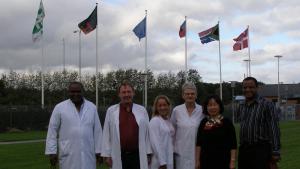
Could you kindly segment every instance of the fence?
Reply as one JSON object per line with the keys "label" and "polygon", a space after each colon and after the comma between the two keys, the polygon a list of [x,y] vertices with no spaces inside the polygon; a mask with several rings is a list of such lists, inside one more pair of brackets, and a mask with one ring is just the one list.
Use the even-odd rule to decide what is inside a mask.
{"label": "fence", "polygon": [[[46,130],[48,126],[49,120],[54,106],[47,106],[43,109],[42,110],[40,105],[29,105],[31,106],[23,105],[16,105],[10,106],[4,105],[0,105],[0,132],[3,132],[8,130],[12,128],[16,128],[22,130]],[[102,126],[104,123],[106,107],[99,107],[99,116]]]}
{"label": "fence", "polygon": [[[281,111],[279,116],[281,121],[296,120],[300,120],[300,104],[285,104],[280,106]],[[225,112],[227,109],[227,112],[233,112],[234,116],[235,117],[232,117],[232,113],[226,113],[232,118],[234,122],[239,122],[238,117],[238,112],[236,111],[239,105],[239,104],[237,101],[232,107],[232,104],[225,106]]]}
{"label": "fence", "polygon": [[281,108],[281,112],[280,119],[283,120],[300,120],[300,104],[284,104],[286,105],[281,105],[280,108]]}
{"label": "fence", "polygon": [[[10,106],[4,105],[0,105],[0,132],[4,132],[11,128],[15,128],[23,130],[46,130],[48,125],[51,114],[54,106],[47,106],[43,109],[41,109],[40,105],[33,106],[33,105],[28,106],[26,105],[16,105]],[[280,120],[300,120],[300,104],[295,104],[293,105],[283,105],[279,108],[281,108]],[[238,112],[236,112],[238,106],[238,102],[233,105],[231,104],[226,105],[224,115],[229,118],[234,122],[238,122],[237,115]],[[108,107],[99,107],[98,111],[100,120],[103,127],[105,117],[105,113]],[[151,115],[151,108],[148,108],[149,116]]]}

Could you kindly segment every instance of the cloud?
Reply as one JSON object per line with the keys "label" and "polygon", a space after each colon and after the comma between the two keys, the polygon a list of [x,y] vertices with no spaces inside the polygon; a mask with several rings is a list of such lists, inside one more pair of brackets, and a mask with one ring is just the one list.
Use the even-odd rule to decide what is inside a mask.
{"label": "cloud", "polygon": [[[245,64],[243,60],[248,58],[248,49],[236,52],[232,52],[233,38],[238,36],[249,24],[250,28],[251,66],[254,76],[262,79],[267,83],[276,82],[275,60],[274,55],[283,55],[282,62],[282,79],[286,82],[299,82],[300,78],[295,74],[287,72],[284,68],[299,72],[299,38],[300,23],[297,17],[300,9],[300,2],[293,0],[287,3],[277,0],[268,0],[264,1],[252,0],[239,1],[235,0],[224,1],[194,0],[185,1],[177,0],[155,0],[151,1],[141,0],[118,0],[114,1],[100,1],[98,8],[98,48],[99,64],[101,71],[106,72],[120,68],[131,68],[144,70],[144,64],[145,46],[144,39],[139,42],[137,38],[132,31],[133,27],[141,21],[145,15],[145,9],[148,10],[147,26],[148,32],[148,67],[155,72],[177,72],[185,69],[184,62],[184,40],[178,37],[179,27],[184,20],[184,16],[187,16],[188,36],[188,67],[198,70],[204,81],[219,82],[219,61],[218,42],[201,45],[197,33],[213,26],[220,20],[222,68],[224,81],[242,80],[245,70]],[[32,29],[37,13],[39,0],[25,1],[12,0],[0,5],[0,17],[1,21],[0,30],[0,70],[4,72],[11,69],[17,70],[32,71],[40,69],[41,61],[41,45],[32,43],[31,36]],[[45,65],[48,71],[58,70],[62,67],[63,46],[62,39],[65,38],[66,52],[66,64],[68,69],[77,70],[78,62],[78,34],[72,32],[78,29],[77,24],[88,16],[95,6],[96,1],[76,0],[52,1],[43,1],[46,12],[46,16],[44,20],[44,49]],[[88,73],[94,73],[96,53],[96,30],[87,35],[82,34],[82,71]]]}

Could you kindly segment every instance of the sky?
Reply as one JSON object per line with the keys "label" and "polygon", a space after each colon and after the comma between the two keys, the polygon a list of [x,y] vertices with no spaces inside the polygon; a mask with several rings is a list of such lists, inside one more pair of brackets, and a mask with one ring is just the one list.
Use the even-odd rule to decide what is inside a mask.
{"label": "sky", "polygon": [[[40,0],[0,0],[1,4],[0,9],[0,73],[6,73],[12,70],[27,73],[34,73],[41,70],[42,56],[42,45],[44,49],[44,68],[45,72],[61,71],[63,67],[63,39],[65,39],[65,48],[66,70],[78,71],[79,50],[78,45],[79,34],[72,31],[78,30],[78,23],[88,17],[98,1],[98,61],[99,70],[104,73],[114,70],[131,68],[141,70],[145,70],[145,39],[139,41],[132,31],[135,26],[145,17],[145,10],[147,10],[147,66],[156,74],[170,72],[176,73],[185,69],[185,39],[178,36],[179,28],[187,15],[187,41],[188,69],[196,69],[204,82],[218,83],[220,79],[219,66],[219,43],[216,41],[202,45],[197,34],[215,25],[220,21],[220,46],[222,73],[222,81],[241,81],[246,73],[246,64],[244,60],[248,58],[248,48],[238,51],[232,51],[233,40],[249,26],[250,51],[251,63],[251,76],[255,77],[260,81],[271,84],[278,83],[278,60],[273,56],[278,55],[284,56],[279,60],[280,83],[300,83],[300,59],[299,55],[300,51],[300,1],[296,0],[283,1],[279,0],[196,0],[105,0],[101,1],[93,0],[43,0],[45,12],[43,42],[32,43],[32,31],[36,18]],[[82,74],[94,74],[96,65],[96,30],[86,35],[81,35]]]}

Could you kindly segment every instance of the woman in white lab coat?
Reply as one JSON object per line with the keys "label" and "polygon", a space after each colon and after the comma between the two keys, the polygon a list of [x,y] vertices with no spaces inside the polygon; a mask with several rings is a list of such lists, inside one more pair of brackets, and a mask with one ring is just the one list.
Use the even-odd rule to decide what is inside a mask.
{"label": "woman in white lab coat", "polygon": [[197,95],[197,89],[193,83],[187,82],[182,87],[182,98],[184,99],[185,103],[181,105],[176,106],[173,110],[171,117],[172,124],[173,124],[176,131],[175,138],[175,145],[174,149],[175,155],[175,163],[176,169],[195,169],[195,150],[197,131],[200,122],[204,117],[202,111],[202,107],[195,102]]}
{"label": "woman in white lab coat", "polygon": [[154,102],[153,109],[153,116],[150,122],[149,127],[150,137],[150,141],[153,153],[153,154],[150,167],[152,169],[173,169],[173,140],[175,132],[174,128],[172,124],[169,120],[170,111],[171,107],[170,106],[170,102],[167,96],[162,95],[158,95],[160,96],[157,96]]}

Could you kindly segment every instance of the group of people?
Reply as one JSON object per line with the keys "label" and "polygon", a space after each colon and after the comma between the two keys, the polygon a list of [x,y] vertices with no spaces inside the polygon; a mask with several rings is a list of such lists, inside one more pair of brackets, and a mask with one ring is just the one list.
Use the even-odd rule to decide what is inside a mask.
{"label": "group of people", "polygon": [[182,87],[182,96],[184,103],[175,107],[171,110],[171,103],[168,97],[161,94],[154,99],[152,117],[150,121],[148,113],[143,106],[133,103],[134,89],[130,83],[125,81],[120,85],[117,92],[121,103],[110,106],[107,110],[103,130],[100,123],[96,106],[83,97],[84,88],[80,82],[71,82],[68,88],[69,99],[56,105],[51,116],[48,129],[45,154],[49,156],[50,164],[55,167],[58,163],[61,169],[95,169],[97,164],[103,159],[108,166],[113,169],[234,169],[238,159],[238,169],[272,169],[280,159],[280,136],[278,110],[273,103],[266,100],[257,94],[258,87],[257,80],[252,77],[248,77],[243,80],[243,90],[245,98],[245,103],[241,104],[237,112],[240,120],[240,145],[237,159],[237,143],[234,125],[230,120],[223,116],[224,108],[222,101],[218,95],[211,95],[205,100],[203,107],[196,103],[197,89],[193,83],[187,82]]}

